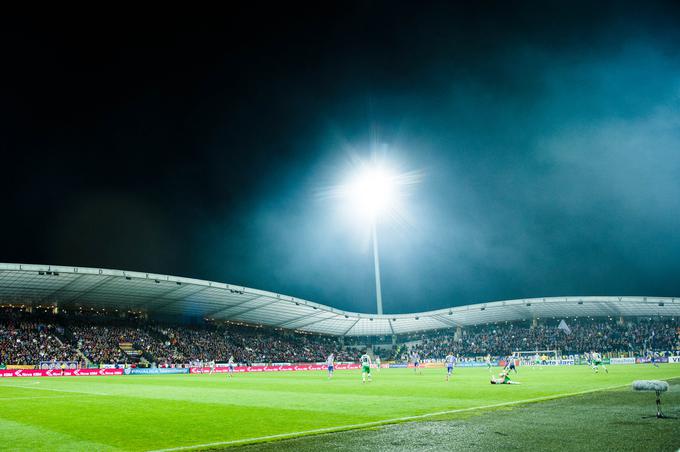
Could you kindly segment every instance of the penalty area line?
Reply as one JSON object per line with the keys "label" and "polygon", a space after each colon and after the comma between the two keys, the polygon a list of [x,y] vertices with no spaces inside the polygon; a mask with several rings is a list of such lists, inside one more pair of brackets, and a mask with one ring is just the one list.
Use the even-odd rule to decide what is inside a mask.
{"label": "penalty area line", "polygon": [[152,450],[148,452],[169,452],[191,450],[224,446],[228,446],[267,441],[271,440],[290,439],[302,436],[326,433],[331,433],[349,430],[353,430],[418,420],[445,415],[471,411],[488,409],[558,399],[591,393],[616,389],[629,386],[630,383],[569,393],[556,394],[552,395],[480,406],[456,409],[388,419],[348,425],[328,427],[296,432],[290,432],[265,436],[209,443]]}

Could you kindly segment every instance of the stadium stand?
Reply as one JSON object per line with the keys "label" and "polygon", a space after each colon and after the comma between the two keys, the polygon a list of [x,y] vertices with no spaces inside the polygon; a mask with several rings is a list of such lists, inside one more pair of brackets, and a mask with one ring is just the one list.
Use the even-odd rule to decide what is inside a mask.
{"label": "stadium stand", "polygon": [[[90,364],[137,364],[141,361],[163,366],[184,365],[198,361],[226,362],[232,354],[239,363],[306,362],[321,362],[333,351],[338,361],[355,361],[362,346],[357,338],[349,345],[344,345],[335,337],[253,326],[207,322],[197,325],[164,324],[134,317],[126,318],[63,312],[58,314],[27,312],[21,308],[2,308],[0,312],[0,362],[7,364],[37,364],[44,361],[77,361],[82,353]],[[423,333],[399,336],[389,353],[379,353],[388,359],[403,360],[409,351],[418,351],[423,359],[441,359],[451,352],[462,357],[471,357],[489,354],[495,357],[506,356],[518,350],[559,350],[563,355],[587,353],[592,350],[613,354],[632,353],[639,355],[651,350],[663,353],[680,352],[679,325],[674,319],[630,319],[623,323],[605,318],[572,321],[570,335],[559,329],[556,321],[534,326],[522,323],[477,326],[465,329],[458,338],[455,328]],[[123,349],[121,344],[130,344],[135,353]]]}
{"label": "stadium stand", "polygon": [[495,356],[505,356],[520,350],[558,350],[563,355],[587,353],[594,350],[604,353],[628,353],[633,352],[639,355],[649,350],[660,352],[671,352],[680,350],[678,322],[673,319],[630,319],[623,323],[605,318],[599,318],[591,320],[575,320],[569,325],[572,333],[568,334],[557,328],[557,321],[551,321],[552,325],[538,325],[533,327],[524,323],[514,324],[486,325],[463,330],[461,337],[455,340],[453,331],[440,331],[417,335],[411,335],[401,339],[405,341],[415,342],[411,349],[418,352],[423,359],[442,359],[450,352],[462,356],[480,356],[488,354]]}
{"label": "stadium stand", "polygon": [[[418,351],[423,359],[440,359],[450,352],[466,357],[490,354],[498,358],[520,350],[556,350],[564,355],[597,351],[611,354],[679,351],[678,330],[680,315],[680,299],[665,297],[561,297],[499,301],[419,313],[379,315],[348,312],[289,296],[233,285],[164,275],[103,269],[0,263],[0,364],[33,365],[46,361],[79,361],[83,365],[112,364],[174,366],[209,360],[225,363],[231,355],[239,363],[297,363],[322,362],[332,351],[338,361],[356,361],[363,348],[384,359],[402,359],[412,351]],[[569,334],[555,327],[559,319],[568,319],[571,330]]]}

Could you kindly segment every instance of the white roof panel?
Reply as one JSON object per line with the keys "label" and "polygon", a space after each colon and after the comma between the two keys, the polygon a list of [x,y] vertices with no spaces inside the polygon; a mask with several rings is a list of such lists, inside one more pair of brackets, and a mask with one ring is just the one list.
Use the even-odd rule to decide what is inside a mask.
{"label": "white roof panel", "polygon": [[231,320],[325,334],[359,336],[400,334],[451,327],[548,317],[649,316],[680,316],[680,298],[667,297],[615,296],[559,297],[509,300],[454,307],[440,310],[408,314],[375,314],[350,312],[285,295],[229,284],[164,275],[119,270],[28,264],[0,264],[0,302],[8,304],[109,307],[124,310],[138,310],[152,313],[194,315],[217,320]]}

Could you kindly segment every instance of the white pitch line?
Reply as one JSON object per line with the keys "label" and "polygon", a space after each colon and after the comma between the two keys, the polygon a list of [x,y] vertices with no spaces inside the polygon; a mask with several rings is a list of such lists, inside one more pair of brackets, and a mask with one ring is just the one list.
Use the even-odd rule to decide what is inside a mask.
{"label": "white pitch line", "polygon": [[25,389],[36,390],[49,391],[69,393],[82,394],[90,395],[107,396],[111,396],[112,394],[93,392],[77,391],[60,389],[40,387],[20,385],[0,384],[0,388],[5,387],[20,388]]}
{"label": "white pitch line", "polygon": [[40,399],[46,399],[67,398],[74,398],[74,396],[69,396],[65,395],[61,396],[57,395],[55,396],[36,396],[14,397],[0,397],[0,402],[10,400],[19,400]]}
{"label": "white pitch line", "polygon": [[568,397],[590,393],[620,388],[629,386],[629,384],[624,384],[608,387],[588,390],[570,393],[558,394],[534,398],[475,407],[464,408],[389,419],[349,425],[329,427],[297,432],[293,432],[250,438],[194,445],[152,450],[148,452],[171,452],[222,446],[236,445],[246,443],[289,438],[313,434],[325,433],[329,433],[338,431],[360,429],[382,425],[416,420],[444,415],[477,410],[481,410],[505,406],[510,406],[519,404],[536,402]]}

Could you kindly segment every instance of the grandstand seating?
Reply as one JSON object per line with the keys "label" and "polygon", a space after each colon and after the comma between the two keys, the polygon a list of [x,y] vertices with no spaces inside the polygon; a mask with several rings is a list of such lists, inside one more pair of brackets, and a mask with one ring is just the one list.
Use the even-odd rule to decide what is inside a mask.
{"label": "grandstand seating", "polygon": [[[82,364],[132,364],[144,360],[161,366],[182,365],[197,361],[226,362],[231,355],[240,363],[305,362],[321,362],[333,351],[338,361],[355,361],[362,347],[360,338],[355,338],[342,345],[340,338],[276,329],[224,323],[217,324],[205,322],[199,325],[182,325],[150,321],[143,318],[115,315],[103,312],[63,312],[56,314],[0,308],[0,364],[36,365],[43,361],[80,361],[84,355],[88,362]],[[563,354],[583,353],[596,350],[602,353],[641,353],[645,350],[680,351],[678,323],[673,319],[631,319],[623,324],[605,319],[571,321],[571,335],[556,328],[557,321],[545,323],[536,326],[520,323],[489,325],[467,328],[455,339],[453,329],[399,336],[391,348],[383,340],[372,339],[382,346],[373,349],[385,359],[403,359],[411,351],[418,351],[422,359],[440,359],[451,352],[460,356],[503,356],[518,350],[559,350]]]}

